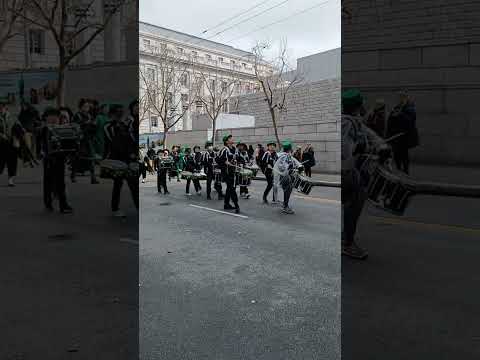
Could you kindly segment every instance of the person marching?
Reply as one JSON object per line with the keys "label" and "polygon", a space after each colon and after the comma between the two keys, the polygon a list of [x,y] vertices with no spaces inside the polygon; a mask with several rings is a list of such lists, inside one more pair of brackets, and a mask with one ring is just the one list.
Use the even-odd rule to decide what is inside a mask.
{"label": "person marching", "polygon": [[342,160],[341,167],[342,195],[341,193],[343,222],[342,241],[342,254],[355,259],[364,259],[368,256],[368,252],[357,245],[355,238],[357,224],[364,206],[365,201],[367,197],[365,188],[368,180],[361,171],[361,164],[362,156],[377,153],[384,158],[390,156],[390,149],[380,137],[372,130],[364,124],[361,114],[361,110],[363,105],[363,97],[359,91],[355,89],[342,92],[342,114],[341,118],[342,142],[341,154]]}
{"label": "person marching", "polygon": [[[193,154],[193,155],[195,163],[195,172],[198,173],[202,171],[203,167],[202,158],[201,147],[197,145],[193,148],[194,153]],[[197,182],[198,192],[197,190],[197,195],[201,195],[199,193],[202,189],[200,182],[197,178],[194,182],[196,181]]]}
{"label": "person marching", "polygon": [[207,177],[206,184],[207,182],[207,200],[211,200],[211,187],[212,181],[214,181],[214,187],[218,194],[219,200],[223,199],[221,184],[215,178],[214,167],[216,154],[213,150],[213,144],[211,141],[207,141],[205,145],[206,151],[203,152],[202,157],[202,162],[205,173]]}
{"label": "person marching", "polygon": [[[138,117],[133,120],[125,118],[123,104],[110,105],[109,114],[111,121],[105,125],[106,146],[108,159],[117,160],[124,162],[128,165],[138,161]],[[117,176],[113,181],[111,205],[112,213],[114,217],[125,217],[125,214],[119,210],[121,190],[125,179],[126,180],[134,203],[138,210],[138,197],[139,191],[138,176],[133,176],[126,179]]]}
{"label": "person marching", "polygon": [[294,211],[290,208],[289,203],[290,198],[293,188],[293,175],[296,170],[303,167],[301,163],[292,155],[293,150],[291,142],[285,141],[282,145],[282,152],[278,156],[278,160],[276,161],[273,170],[275,178],[276,176],[275,182],[280,184],[282,188],[284,196],[283,207],[282,212],[286,214],[294,214]]}
{"label": "person marching", "polygon": [[173,166],[169,173],[169,180],[170,182],[172,177],[176,177],[177,178],[177,182],[181,182],[180,177],[181,161],[179,152],[180,150],[179,146],[175,145],[173,146],[172,147],[171,156],[173,160]]}
{"label": "person marching", "polygon": [[[238,198],[236,193],[235,182],[235,171],[236,165],[235,154],[236,152],[232,135],[228,135],[223,138],[224,146],[219,155],[217,162],[221,169],[223,179],[226,184],[226,191],[224,199],[224,210],[231,210],[235,209],[236,214],[240,212],[240,208],[238,204]],[[231,207],[230,201],[231,199],[235,205]]]}
{"label": "person marching", "polygon": [[[265,151],[261,160],[261,169],[265,176],[266,177],[267,185],[263,195],[263,203],[268,204],[267,198],[270,192],[274,186],[274,180],[273,169],[274,165],[278,158],[276,151],[276,143],[272,141],[267,144],[267,151]],[[277,193],[275,188],[273,194],[273,199],[272,203],[277,203]]]}
{"label": "person marching", "polygon": [[0,102],[0,174],[2,174],[6,164],[8,171],[8,187],[15,187],[14,180],[17,172],[18,162],[18,157],[20,144],[20,140],[19,136],[21,135],[23,128],[20,123],[11,117],[8,111],[7,104],[4,102]]}
{"label": "person marching", "polygon": [[[184,171],[190,172],[193,174],[197,169],[197,164],[195,160],[195,155],[191,154],[191,150],[190,148],[186,148],[185,150],[185,154],[183,158],[183,167]],[[191,196],[190,189],[191,182],[193,181],[194,187],[197,195],[201,195],[200,190],[201,189],[200,184],[198,179],[194,179],[188,178],[186,182],[186,194],[187,196]]]}
{"label": "person marching", "polygon": [[141,173],[138,175],[142,177],[142,183],[145,183],[147,173],[146,154],[145,149],[142,147],[140,147],[139,150],[138,160],[139,164],[139,172]]}
{"label": "person marching", "polygon": [[73,210],[67,202],[65,179],[65,170],[66,156],[63,152],[54,153],[50,153],[49,150],[48,126],[60,125],[60,110],[53,108],[47,108],[43,115],[45,121],[45,125],[41,130],[41,142],[43,153],[43,167],[44,171],[43,178],[43,196],[45,208],[49,211],[53,211],[53,198],[56,197],[59,202],[59,209],[62,214],[72,213]]}
{"label": "person marching", "polygon": [[[237,145],[237,162],[240,166],[244,167],[248,165],[250,162],[250,157],[248,151],[247,145],[243,143],[239,142]],[[240,197],[244,199],[248,199],[251,197],[248,193],[248,185],[240,185]]]}
{"label": "person marching", "polygon": [[163,151],[159,151],[157,159],[158,159],[157,169],[157,185],[158,193],[162,193],[161,189],[163,186],[164,193],[165,195],[169,194],[167,187],[167,174],[170,169],[170,167],[173,162],[172,158],[168,149],[164,149]]}

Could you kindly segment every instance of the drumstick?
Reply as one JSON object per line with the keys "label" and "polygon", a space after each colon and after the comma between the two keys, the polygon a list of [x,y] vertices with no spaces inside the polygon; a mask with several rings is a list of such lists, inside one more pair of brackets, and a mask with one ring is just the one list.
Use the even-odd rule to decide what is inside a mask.
{"label": "drumstick", "polygon": [[405,135],[405,133],[400,133],[398,134],[397,134],[389,138],[384,140],[385,142],[389,142],[401,136]]}

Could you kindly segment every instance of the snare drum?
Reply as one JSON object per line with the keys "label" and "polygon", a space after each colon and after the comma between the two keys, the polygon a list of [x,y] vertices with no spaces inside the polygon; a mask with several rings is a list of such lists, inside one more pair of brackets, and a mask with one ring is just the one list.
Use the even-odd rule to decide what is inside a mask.
{"label": "snare drum", "polygon": [[78,153],[80,146],[80,141],[81,135],[79,127],[76,125],[53,125],[47,127],[47,148],[48,154],[65,153]]}
{"label": "snare drum", "polygon": [[297,174],[294,178],[293,183],[293,187],[298,191],[306,195],[309,195],[313,187],[313,184],[310,178]]}
{"label": "snare drum", "polygon": [[206,180],[206,174],[202,171],[198,172],[194,172],[192,175],[192,178],[195,180]]}
{"label": "snare drum", "polygon": [[173,161],[167,160],[163,160],[165,161],[160,160],[159,163],[159,169],[165,170],[169,170],[173,168]]}
{"label": "snare drum", "polygon": [[245,168],[251,171],[252,171],[252,177],[256,177],[258,172],[260,168],[256,164],[252,164],[245,167]]}
{"label": "snare drum", "polygon": [[129,165],[126,163],[118,160],[106,159],[100,162],[100,177],[102,178],[113,179],[127,177],[129,173]]}
{"label": "snare drum", "polygon": [[247,186],[251,184],[251,180],[253,177],[253,173],[252,171],[248,169],[242,168],[243,169],[239,169],[236,173],[236,181],[238,185],[243,186]]}
{"label": "snare drum", "polygon": [[369,201],[374,205],[397,215],[403,215],[410,198],[414,193],[413,188],[401,180],[401,178],[390,172],[381,166],[377,166],[373,173],[367,188],[368,196]]}
{"label": "snare drum", "polygon": [[193,179],[193,173],[191,172],[186,171],[182,171],[181,176],[182,179],[187,179],[185,180]]}

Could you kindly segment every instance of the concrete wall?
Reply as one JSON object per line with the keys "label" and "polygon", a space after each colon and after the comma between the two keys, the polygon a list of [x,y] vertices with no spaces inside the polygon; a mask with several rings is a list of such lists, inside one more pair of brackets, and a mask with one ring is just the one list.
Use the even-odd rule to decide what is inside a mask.
{"label": "concrete wall", "polygon": [[[408,2],[382,2],[381,6],[372,2],[346,1],[346,5],[353,10],[352,23],[345,22],[342,26],[342,84],[343,88],[358,87],[366,94],[368,104],[372,105],[376,98],[384,98],[391,107],[397,101],[395,93],[399,88],[407,88],[416,103],[421,146],[413,152],[414,160],[420,162],[473,165],[480,164],[480,156],[477,149],[480,138],[480,128],[476,103],[480,97],[480,83],[478,76],[480,69],[480,29],[473,27],[480,12],[480,2],[448,1],[428,1],[422,4],[424,11],[419,11],[417,6],[410,6]],[[448,19],[456,20],[449,23]]]}
{"label": "concrete wall", "polygon": [[[332,79],[294,87],[287,103],[287,112],[278,119],[278,127],[281,140],[289,139],[297,145],[312,144],[315,150],[317,162],[316,170],[322,172],[339,172],[341,159],[340,152],[340,79]],[[271,122],[271,118],[262,94],[252,94],[232,99],[238,102],[238,113],[255,116],[255,129],[231,129],[232,134],[243,141],[254,144],[259,143],[264,143],[268,140],[274,138],[274,132]],[[222,135],[229,131],[221,130]]]}

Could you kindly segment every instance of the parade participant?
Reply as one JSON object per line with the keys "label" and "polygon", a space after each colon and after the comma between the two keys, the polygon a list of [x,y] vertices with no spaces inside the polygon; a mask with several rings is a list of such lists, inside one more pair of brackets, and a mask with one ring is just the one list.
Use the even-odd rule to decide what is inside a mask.
{"label": "parade participant", "polygon": [[218,194],[219,200],[222,200],[223,198],[221,183],[219,183],[216,178],[215,180],[214,167],[216,155],[213,149],[213,144],[211,141],[207,141],[205,145],[206,151],[203,152],[202,157],[202,163],[205,173],[207,177],[206,184],[207,182],[207,200],[211,200],[211,186],[213,180],[214,182],[214,187]]}
{"label": "parade participant", "polygon": [[[237,145],[237,152],[236,156],[238,164],[243,167],[247,166],[250,162],[250,158],[248,153],[248,149],[246,144],[239,142]],[[248,199],[251,197],[248,193],[248,186],[246,185],[240,185],[240,197],[244,199]]]}
{"label": "parade participant", "polygon": [[164,193],[165,195],[169,194],[167,187],[167,173],[170,169],[165,164],[173,162],[168,149],[163,150],[159,151],[157,158],[158,159],[157,182],[157,187],[158,193],[162,193],[161,189],[163,186]]}
{"label": "parade participant", "polygon": [[94,145],[95,153],[103,158],[105,151],[105,136],[104,129],[106,124],[109,120],[108,115],[108,104],[103,104],[98,108],[98,113],[95,119],[96,127],[96,131],[94,141]]}
{"label": "parade participant", "polygon": [[[110,105],[109,114],[110,121],[105,126],[105,133],[107,154],[106,158],[121,161],[127,164],[138,161],[138,121],[129,119],[124,116],[124,108],[121,104]],[[114,178],[113,183],[111,206],[112,213],[114,217],[124,217],[125,215],[119,208],[121,191],[124,180],[126,180],[130,190],[133,201],[138,210],[138,176],[134,176],[126,179],[119,177]]]}
{"label": "parade participant", "polygon": [[145,161],[146,156],[145,151],[143,147],[140,147],[139,150],[138,163],[139,161],[139,170],[140,174],[139,174],[142,178],[142,183],[145,183],[146,175],[147,171],[147,167],[146,160]]}
{"label": "parade participant", "polygon": [[[183,164],[183,170],[189,172],[193,173],[198,170],[197,169],[197,164],[195,160],[195,155],[191,153],[191,149],[187,147],[184,151]],[[197,195],[201,195],[201,191],[200,193],[201,188],[200,183],[198,179],[193,179],[193,180],[189,178],[186,182],[186,194],[187,196],[191,196],[190,189],[191,182],[193,182],[195,190]]]}
{"label": "parade participant", "polygon": [[173,160],[173,166],[170,172],[169,173],[169,180],[170,182],[172,176],[177,178],[177,182],[178,182],[182,181],[180,179],[181,161],[179,152],[180,148],[179,146],[175,145],[172,148],[171,156]]}
{"label": "parade participant", "polygon": [[[224,146],[220,153],[218,157],[217,162],[221,169],[223,179],[226,184],[226,190],[224,200],[224,210],[230,210],[235,209],[236,214],[240,212],[240,209],[238,203],[238,198],[236,193],[235,182],[235,172],[236,166],[234,141],[232,135],[228,135],[223,138]],[[230,200],[233,200],[234,206],[230,205]]]}
{"label": "parade participant", "polygon": [[147,158],[148,170],[151,175],[154,173],[154,169],[155,167],[154,162],[156,154],[155,148],[155,144],[153,142],[149,148],[148,147],[147,154]]}
{"label": "parade participant", "polygon": [[80,150],[78,156],[72,160],[71,182],[76,182],[76,173],[81,171],[85,168],[89,169],[91,184],[99,184],[98,180],[96,179],[95,168],[95,161],[96,161],[94,148],[93,146],[96,127],[95,119],[91,115],[91,106],[87,99],[81,99],[79,102],[79,111],[73,116],[73,122],[79,125],[82,133],[82,136],[80,144]]}
{"label": "parade participant", "polygon": [[400,135],[390,142],[393,150],[393,155],[396,166],[399,170],[409,174],[409,166],[410,162],[409,155],[409,150],[419,145],[419,136],[416,124],[416,109],[415,104],[410,98],[407,92],[404,90],[399,93],[399,104],[395,106],[389,116],[387,130],[387,138],[389,138]]}
{"label": "parade participant", "polygon": [[305,170],[305,174],[307,177],[311,177],[312,173],[311,169],[316,165],[314,150],[311,144],[307,144],[302,156],[302,162],[304,166]]}
{"label": "parade participant", "polygon": [[18,161],[18,153],[19,153],[21,130],[22,128],[18,121],[11,117],[6,102],[0,102],[0,174],[4,173],[3,172],[6,165],[8,173],[8,187],[14,187],[15,185],[14,180],[17,173]]}
{"label": "parade participant", "polygon": [[34,163],[35,143],[35,135],[34,137],[36,123],[37,125],[40,119],[40,115],[33,105],[27,103],[22,104],[22,109],[18,117],[19,122],[25,130],[24,138],[23,137],[27,154],[23,157],[24,163],[28,163],[32,168]]}
{"label": "parade participant", "polygon": [[65,170],[66,156],[63,152],[53,153],[49,153],[48,134],[48,126],[52,126],[61,125],[61,112],[54,108],[47,108],[44,113],[45,125],[42,129],[43,170],[44,168],[43,183],[43,196],[45,208],[49,211],[53,211],[53,198],[56,197],[59,202],[59,211],[64,214],[70,213],[73,211],[67,201],[65,179]]}
{"label": "parade participant", "polygon": [[[276,144],[274,141],[270,141],[267,145],[267,150],[263,155],[261,160],[261,164],[260,168],[265,175],[267,183],[267,186],[264,192],[263,197],[263,203],[268,204],[267,196],[274,186],[273,167],[278,158],[276,151]],[[275,188],[273,194],[273,199],[272,203],[276,203],[277,199],[277,193]]]}
{"label": "parade participant", "polygon": [[343,221],[342,244],[342,254],[357,259],[364,259],[368,256],[368,252],[357,245],[355,238],[357,224],[363,208],[366,198],[366,193],[365,188],[368,182],[364,175],[360,171],[363,156],[376,152],[385,154],[389,152],[389,148],[377,134],[365,125],[361,116],[361,111],[363,103],[363,98],[361,94],[358,90],[353,89],[345,91],[342,95],[342,150],[341,154],[342,158],[341,170],[342,180],[342,199]]}
{"label": "parade participant", "polygon": [[294,214],[294,211],[290,208],[289,203],[290,198],[293,188],[293,175],[295,171],[303,167],[301,164],[292,154],[293,151],[291,142],[287,141],[282,143],[282,152],[278,156],[278,158],[274,165],[274,170],[275,182],[279,184],[282,188],[284,197],[283,206],[282,212],[286,214]]}

